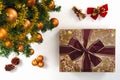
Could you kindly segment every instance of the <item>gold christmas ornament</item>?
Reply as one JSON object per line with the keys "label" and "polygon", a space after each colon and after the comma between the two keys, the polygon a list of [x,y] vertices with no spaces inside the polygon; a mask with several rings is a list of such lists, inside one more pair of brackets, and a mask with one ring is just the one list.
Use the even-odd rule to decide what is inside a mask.
{"label": "gold christmas ornament", "polygon": [[53,1],[52,0],[51,4],[48,5],[49,10],[50,9],[53,9],[55,6],[55,2]]}
{"label": "gold christmas ornament", "polygon": [[34,66],[37,66],[38,64],[37,60],[35,58],[32,62],[33,67]]}
{"label": "gold christmas ornament", "polygon": [[44,62],[39,62],[38,65],[39,67],[43,67],[44,66]]}
{"label": "gold christmas ornament", "polygon": [[26,19],[25,21],[24,28],[26,30],[30,28],[31,22],[30,21]]}
{"label": "gold christmas ornament", "polygon": [[37,39],[36,42],[41,42],[42,40],[42,35],[39,33],[37,33],[37,37],[36,35]]}
{"label": "gold christmas ornament", "polygon": [[41,22],[39,22],[37,26],[39,29],[43,29],[44,24]]}
{"label": "gold christmas ornament", "polygon": [[35,59],[39,62],[42,61],[44,59],[42,55],[40,55]]}
{"label": "gold christmas ornament", "polygon": [[5,41],[5,45],[7,48],[11,48],[12,46],[12,42],[8,40],[9,41]]}
{"label": "gold christmas ornament", "polygon": [[42,55],[39,55],[37,58],[32,61],[32,65],[34,66],[43,67],[44,66],[43,57]]}
{"label": "gold christmas ornament", "polygon": [[7,31],[3,28],[0,27],[0,40],[4,40],[8,35]]}
{"label": "gold christmas ornament", "polygon": [[33,55],[34,53],[34,49],[30,49],[30,55]]}
{"label": "gold christmas ornament", "polygon": [[54,26],[55,27],[57,27],[59,23],[58,19],[57,18],[53,18],[50,20]]}
{"label": "gold christmas ornament", "polygon": [[24,50],[24,46],[21,44],[17,46],[19,47],[16,49],[20,52],[22,52]]}
{"label": "gold christmas ornament", "polygon": [[16,10],[12,8],[8,8],[5,10],[7,15],[6,21],[9,22],[13,22],[17,19],[18,15]]}
{"label": "gold christmas ornament", "polygon": [[27,2],[27,6],[31,7],[32,6],[36,4],[37,0],[28,0]]}

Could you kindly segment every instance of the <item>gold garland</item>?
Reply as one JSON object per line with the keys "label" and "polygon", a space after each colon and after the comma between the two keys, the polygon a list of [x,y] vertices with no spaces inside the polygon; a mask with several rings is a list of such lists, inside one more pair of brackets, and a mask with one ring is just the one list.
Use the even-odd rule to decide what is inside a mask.
{"label": "gold garland", "polygon": [[2,12],[1,11],[6,7],[2,4],[4,3],[0,0],[0,14],[2,14]]}
{"label": "gold garland", "polygon": [[[36,26],[37,20],[39,15],[38,10],[35,6],[32,6],[32,10],[33,9],[35,13],[33,17],[33,19],[31,19],[31,25],[30,29],[26,31],[23,35],[26,35],[31,32],[31,31],[34,26],[35,24]],[[34,40],[37,38],[33,37],[28,41],[26,43],[28,44],[36,41]]]}
{"label": "gold garland", "polygon": [[[24,5],[17,3],[16,3],[15,7],[22,10],[19,12],[18,13],[19,17],[17,18],[15,22],[11,23],[8,23],[4,26],[6,26],[8,30],[13,27],[16,27],[18,25],[24,25],[25,21],[26,17],[27,19],[26,15],[28,11],[25,7],[25,3]],[[13,40],[19,40],[19,38],[21,35],[20,36],[16,36],[14,37],[10,35],[9,35],[8,39]],[[21,36],[26,36],[24,35],[23,35]]]}

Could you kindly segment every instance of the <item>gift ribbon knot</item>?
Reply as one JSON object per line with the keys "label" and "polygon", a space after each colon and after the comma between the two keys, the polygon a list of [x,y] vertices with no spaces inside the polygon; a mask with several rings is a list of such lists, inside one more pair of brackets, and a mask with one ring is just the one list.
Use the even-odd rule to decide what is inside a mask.
{"label": "gift ribbon knot", "polygon": [[83,58],[82,57],[83,62],[82,69],[83,72],[91,72],[92,70],[92,65],[95,66],[96,66],[102,61],[101,58],[100,58],[94,54],[100,54],[111,55],[115,55],[115,47],[113,46],[104,46],[104,45],[101,40],[98,40],[94,42],[87,48],[86,48],[87,46],[91,31],[90,29],[84,29],[83,31],[82,29],[83,35],[83,46],[77,39],[71,38],[70,40],[68,44],[69,45],[64,45],[62,46],[61,44],[60,49],[60,54],[68,54],[72,61],[73,60],[74,60],[82,56]]}

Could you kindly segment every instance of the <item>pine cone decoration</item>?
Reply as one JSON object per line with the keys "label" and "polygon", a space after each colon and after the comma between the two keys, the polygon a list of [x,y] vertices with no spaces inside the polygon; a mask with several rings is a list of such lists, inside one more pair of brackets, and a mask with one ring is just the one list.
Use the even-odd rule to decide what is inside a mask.
{"label": "pine cone decoration", "polygon": [[20,59],[18,57],[14,57],[11,61],[12,64],[17,65],[20,63]]}
{"label": "pine cone decoration", "polygon": [[10,71],[14,69],[16,67],[12,64],[7,64],[6,66],[5,64],[5,69],[6,71]]}

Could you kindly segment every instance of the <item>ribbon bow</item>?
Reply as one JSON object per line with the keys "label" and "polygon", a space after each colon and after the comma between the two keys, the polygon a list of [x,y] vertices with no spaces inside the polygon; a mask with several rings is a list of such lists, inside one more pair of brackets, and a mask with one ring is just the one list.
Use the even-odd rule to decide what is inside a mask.
{"label": "ribbon bow", "polygon": [[115,47],[113,46],[104,46],[104,44],[100,41],[102,40],[98,40],[92,43],[94,44],[90,45],[88,49],[86,48],[88,43],[89,38],[91,30],[89,29],[84,29],[83,31],[82,29],[83,35],[83,46],[77,39],[71,38],[68,45],[64,46],[60,46],[60,54],[68,54],[72,61],[73,60],[74,60],[82,56],[83,57],[82,60],[83,58],[82,72],[91,72],[92,70],[92,65],[95,66],[96,66],[102,61],[101,58],[98,57],[94,54],[100,54],[111,55],[115,55]]}
{"label": "ribbon bow", "polygon": [[87,8],[87,14],[91,14],[91,16],[95,21],[100,13],[101,18],[102,17],[105,17],[107,14],[108,8],[108,4],[106,4],[100,7],[95,8],[91,7]]}

